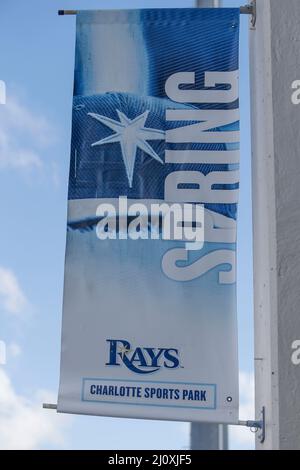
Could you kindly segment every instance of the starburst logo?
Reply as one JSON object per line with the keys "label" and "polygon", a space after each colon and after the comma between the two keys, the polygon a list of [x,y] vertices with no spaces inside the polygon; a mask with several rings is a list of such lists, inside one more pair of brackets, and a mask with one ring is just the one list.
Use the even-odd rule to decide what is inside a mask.
{"label": "starburst logo", "polygon": [[125,346],[121,346],[119,349],[119,351],[118,351],[123,361],[124,358],[124,354],[125,355],[133,350],[131,350],[131,349]]}
{"label": "starburst logo", "polygon": [[139,374],[150,374],[157,371],[161,368],[172,369],[176,369],[180,367],[179,352],[177,348],[146,347],[139,346],[137,347],[132,347],[128,340],[121,339],[107,339],[106,341],[109,347],[108,362],[106,362],[106,366],[115,366],[119,367],[123,365],[132,372]]}
{"label": "starburst logo", "polygon": [[88,115],[113,130],[115,133],[99,141],[92,143],[92,147],[111,143],[120,142],[122,156],[130,188],[132,187],[135,162],[138,148],[157,161],[162,164],[164,163],[147,141],[156,140],[165,140],[165,132],[161,130],[149,128],[146,128],[145,125],[149,112],[148,110],[131,120],[125,114],[118,110],[117,111],[119,122],[108,117],[93,113],[88,113]]}

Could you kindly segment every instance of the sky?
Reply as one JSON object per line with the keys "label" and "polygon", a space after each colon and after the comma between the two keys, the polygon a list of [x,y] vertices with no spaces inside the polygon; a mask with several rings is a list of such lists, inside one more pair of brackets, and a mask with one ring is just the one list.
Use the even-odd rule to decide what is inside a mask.
{"label": "sky", "polygon": [[[0,104],[0,212],[2,222],[0,252],[0,352],[6,344],[6,364],[0,365],[0,449],[189,449],[189,423],[179,423],[68,415],[59,415],[54,411],[42,409],[42,402],[56,403],[59,377],[60,342],[66,225],[67,191],[70,146],[75,36],[75,16],[58,17],[57,9],[79,9],[185,7],[194,6],[193,1],[175,0],[59,0],[1,0],[0,13],[0,79],[6,83],[6,105]],[[240,76],[241,136],[241,174],[238,237],[238,304],[240,383],[240,419],[254,419],[252,252],[250,114],[249,94],[248,16],[241,15]],[[255,444],[250,430],[239,427],[230,427],[230,449],[251,449]],[[241,6],[246,1],[224,0],[223,7]]]}

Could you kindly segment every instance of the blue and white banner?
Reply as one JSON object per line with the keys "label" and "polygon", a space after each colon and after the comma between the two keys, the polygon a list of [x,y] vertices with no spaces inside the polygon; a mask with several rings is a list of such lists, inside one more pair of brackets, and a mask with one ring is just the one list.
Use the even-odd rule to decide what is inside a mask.
{"label": "blue and white banner", "polygon": [[60,385],[58,403],[58,412],[156,419],[236,423],[238,419],[238,378],[236,292],[236,223],[239,183],[239,110],[238,85],[239,9],[147,9],[122,11],[84,11],[77,14],[76,55],[65,271]]}

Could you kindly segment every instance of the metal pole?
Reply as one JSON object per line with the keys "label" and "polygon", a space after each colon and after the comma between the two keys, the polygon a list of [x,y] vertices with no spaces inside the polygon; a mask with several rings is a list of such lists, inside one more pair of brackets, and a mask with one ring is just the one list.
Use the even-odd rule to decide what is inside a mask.
{"label": "metal pole", "polygon": [[191,423],[191,450],[220,450],[220,438],[219,427],[220,425],[212,423]]}
{"label": "metal pole", "polygon": [[[191,449],[196,450],[224,450],[228,449],[228,428],[226,425],[218,424],[195,423],[191,423]],[[221,2],[218,0],[196,0],[196,7],[200,8],[204,8],[219,7]]]}
{"label": "metal pole", "polygon": [[[240,7],[240,14],[253,15],[254,13],[254,9],[252,4],[247,4],[245,5]],[[58,15],[62,16],[67,15],[75,15],[77,14],[79,10],[58,10]],[[216,0],[214,0],[214,5],[216,2]],[[200,2],[202,0],[197,0]],[[213,0],[209,0],[207,1],[211,1]]]}

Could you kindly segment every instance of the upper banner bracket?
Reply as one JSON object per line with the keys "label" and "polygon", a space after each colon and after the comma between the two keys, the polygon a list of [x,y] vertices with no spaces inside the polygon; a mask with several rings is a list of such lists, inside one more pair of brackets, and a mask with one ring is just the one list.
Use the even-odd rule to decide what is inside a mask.
{"label": "upper banner bracket", "polygon": [[[255,1],[240,7],[240,14],[245,14],[252,15],[252,23],[253,27],[255,25],[256,15],[256,8]],[[76,15],[78,12],[78,10],[58,10],[58,15],[62,16],[65,15]]]}

